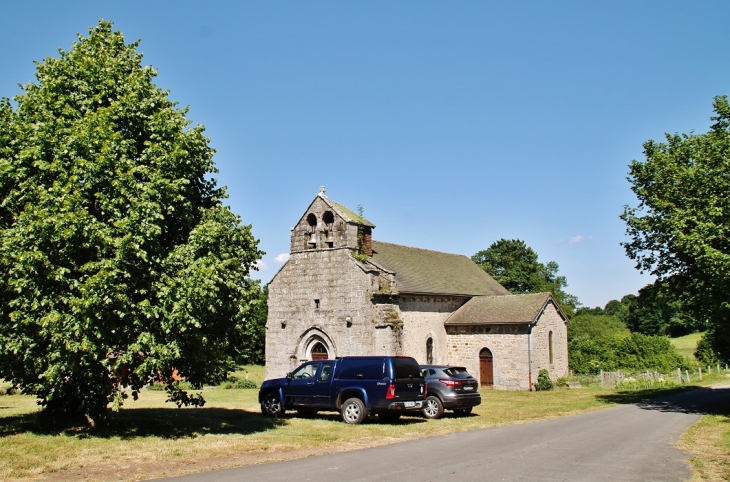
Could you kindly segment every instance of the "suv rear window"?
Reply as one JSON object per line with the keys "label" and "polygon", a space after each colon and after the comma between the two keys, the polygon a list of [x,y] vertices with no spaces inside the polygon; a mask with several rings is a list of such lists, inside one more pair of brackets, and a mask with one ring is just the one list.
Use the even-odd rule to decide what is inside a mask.
{"label": "suv rear window", "polygon": [[413,358],[407,357],[399,358],[391,358],[396,379],[411,378],[423,379],[418,363]]}
{"label": "suv rear window", "polygon": [[465,368],[459,367],[453,367],[451,368],[447,368],[442,371],[450,377],[461,379],[468,378],[472,376],[467,372]]}

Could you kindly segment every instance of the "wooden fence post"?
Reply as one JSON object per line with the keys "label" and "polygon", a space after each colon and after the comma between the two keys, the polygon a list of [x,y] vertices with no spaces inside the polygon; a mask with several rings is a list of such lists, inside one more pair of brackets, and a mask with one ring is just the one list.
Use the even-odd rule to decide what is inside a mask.
{"label": "wooden fence post", "polygon": [[702,373],[701,368],[702,367],[698,368],[698,372],[700,381],[702,381]]}
{"label": "wooden fence post", "polygon": [[687,380],[688,385],[689,384],[691,379],[690,380],[690,376],[687,368],[685,371],[685,372]]}

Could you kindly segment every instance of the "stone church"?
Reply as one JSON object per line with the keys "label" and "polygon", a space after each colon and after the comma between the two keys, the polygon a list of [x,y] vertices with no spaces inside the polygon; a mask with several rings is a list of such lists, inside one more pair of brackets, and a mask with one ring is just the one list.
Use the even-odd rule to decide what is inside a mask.
{"label": "stone church", "polygon": [[513,295],[466,256],[372,240],[373,224],[346,207],[328,198],[322,187],[291,232],[290,257],[269,284],[268,317],[266,327],[266,378],[281,377],[304,361],[321,358],[334,358],[349,355],[409,355],[422,364],[447,364],[463,366],[486,388],[527,390],[533,387],[540,369],[548,369],[553,380],[568,374],[567,319],[550,293]]}

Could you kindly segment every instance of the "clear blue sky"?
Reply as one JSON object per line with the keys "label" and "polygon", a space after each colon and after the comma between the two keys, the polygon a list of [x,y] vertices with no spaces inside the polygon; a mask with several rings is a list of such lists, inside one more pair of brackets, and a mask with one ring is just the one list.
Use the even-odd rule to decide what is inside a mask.
{"label": "clear blue sky", "polygon": [[713,95],[729,94],[730,2],[617,1],[427,2],[199,2],[125,1],[51,2],[3,0],[0,4],[0,96],[11,97],[21,92],[17,85],[34,80],[34,61],[57,55],[57,48],[70,49],[77,32],[84,34],[101,19],[112,20],[129,42],[139,39],[145,62],[158,69],[157,85],[170,91],[170,98],[190,107],[188,118],[205,126],[216,153],[219,183],[228,186],[230,206],[252,229],[266,255],[259,275],[267,282],[281,266],[276,257],[289,251],[289,232],[323,184],[329,197],[354,209],[361,203],[366,217],[375,224],[374,239],[471,256],[501,238],[520,238],[538,252],[541,262],[555,260],[583,305],[595,306],[636,291],[652,279],[639,275],[619,244],[624,238],[624,224],[618,219],[624,204],[637,204],[625,178],[629,161],[642,158],[642,143],[668,133],[708,130]]}

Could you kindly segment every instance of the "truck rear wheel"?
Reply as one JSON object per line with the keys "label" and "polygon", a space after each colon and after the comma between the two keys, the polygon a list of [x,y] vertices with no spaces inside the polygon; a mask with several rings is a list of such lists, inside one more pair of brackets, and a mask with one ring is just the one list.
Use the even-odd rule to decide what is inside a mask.
{"label": "truck rear wheel", "polygon": [[354,424],[362,423],[365,417],[365,404],[358,398],[350,398],[341,406],[341,414],[342,418],[345,423]]}

